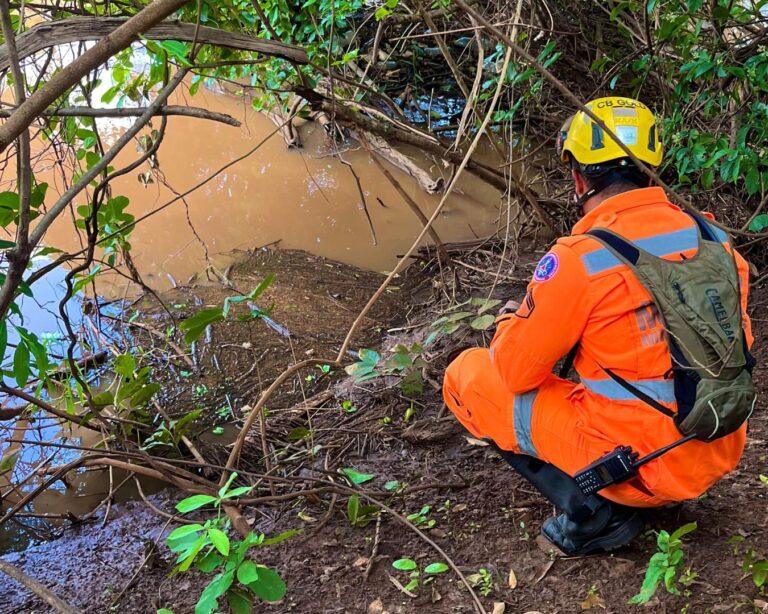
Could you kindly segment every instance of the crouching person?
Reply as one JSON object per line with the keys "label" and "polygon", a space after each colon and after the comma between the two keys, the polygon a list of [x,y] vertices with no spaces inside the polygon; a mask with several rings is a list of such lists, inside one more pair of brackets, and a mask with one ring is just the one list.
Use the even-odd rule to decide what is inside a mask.
{"label": "crouching person", "polygon": [[[670,202],[662,188],[652,186],[619,145],[585,113],[579,112],[565,124],[558,140],[561,159],[570,165],[580,218],[569,236],[562,239],[539,261],[522,304],[509,302],[497,320],[497,329],[489,349],[477,348],[464,351],[447,367],[443,399],[456,417],[473,436],[490,441],[505,459],[563,513],[544,522],[542,534],[567,555],[580,555],[613,550],[629,543],[643,528],[638,508],[655,507],[698,497],[737,465],[744,448],[747,421],[756,400],[751,380],[751,327],[747,313],[748,265],[731,247],[727,236],[708,219],[688,214]],[[654,117],[644,104],[628,98],[602,98],[587,105],[638,159],[657,167],[663,158]],[[575,384],[551,373],[557,362],[570,353],[581,383]],[[619,448],[625,452],[590,473],[582,471]]]}

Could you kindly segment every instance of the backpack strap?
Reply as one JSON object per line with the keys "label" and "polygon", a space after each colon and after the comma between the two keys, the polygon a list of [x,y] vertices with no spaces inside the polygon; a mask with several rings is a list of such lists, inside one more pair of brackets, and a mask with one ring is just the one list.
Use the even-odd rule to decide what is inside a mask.
{"label": "backpack strap", "polygon": [[[599,228],[595,228],[584,233],[597,239],[608,246],[630,264],[634,265],[638,262],[640,255],[639,249],[630,242],[616,234],[605,229]],[[606,373],[614,381],[637,398],[666,416],[671,418],[675,418],[675,413],[609,369],[601,366]]]}
{"label": "backpack strap", "polygon": [[609,369],[601,366],[601,367],[611,378],[614,381],[636,397],[666,416],[671,418],[675,418],[676,414],[671,410],[660,403]]}
{"label": "backpack strap", "polygon": [[691,217],[696,224],[701,235],[702,239],[720,244],[721,242],[708,223],[700,216],[686,210],[685,213]]}
{"label": "backpack strap", "polygon": [[587,231],[585,234],[593,237],[610,247],[632,265],[636,265],[639,259],[640,253],[639,249],[630,242],[612,232],[602,228],[594,228]]}

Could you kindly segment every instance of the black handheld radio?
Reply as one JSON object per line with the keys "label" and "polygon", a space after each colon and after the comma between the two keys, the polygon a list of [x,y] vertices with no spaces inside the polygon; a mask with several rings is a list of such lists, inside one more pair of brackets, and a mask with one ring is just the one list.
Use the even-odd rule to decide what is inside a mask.
{"label": "black handheld radio", "polygon": [[611,452],[601,457],[574,476],[579,487],[587,497],[609,486],[623,482],[636,476],[640,467],[682,444],[696,438],[696,434],[692,433],[672,443],[639,459],[639,454],[627,446],[619,446]]}

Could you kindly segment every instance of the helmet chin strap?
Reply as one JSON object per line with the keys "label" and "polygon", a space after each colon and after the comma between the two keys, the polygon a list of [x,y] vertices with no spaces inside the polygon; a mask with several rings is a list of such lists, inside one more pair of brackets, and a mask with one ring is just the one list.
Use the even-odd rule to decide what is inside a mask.
{"label": "helmet chin strap", "polygon": [[575,203],[580,209],[583,214],[583,208],[586,202],[591,198],[605,189],[615,181],[614,172],[611,172],[595,180],[591,188],[585,192],[581,196],[575,195]]}

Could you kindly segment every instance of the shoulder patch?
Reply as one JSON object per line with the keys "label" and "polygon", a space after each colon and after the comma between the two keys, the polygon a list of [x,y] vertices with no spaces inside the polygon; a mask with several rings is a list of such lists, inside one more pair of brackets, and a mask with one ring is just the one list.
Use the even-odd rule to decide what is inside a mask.
{"label": "shoulder patch", "polygon": [[555,252],[549,252],[540,260],[536,267],[533,278],[537,282],[544,282],[554,277],[559,268],[559,258]]}

